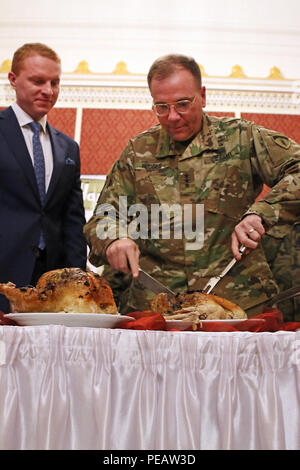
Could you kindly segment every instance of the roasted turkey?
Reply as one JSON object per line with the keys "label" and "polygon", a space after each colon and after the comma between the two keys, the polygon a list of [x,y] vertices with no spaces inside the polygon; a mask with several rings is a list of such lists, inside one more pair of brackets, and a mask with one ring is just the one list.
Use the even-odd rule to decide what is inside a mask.
{"label": "roasted turkey", "polygon": [[212,294],[207,294],[199,291],[188,293],[180,293],[175,296],[168,296],[167,294],[163,293],[158,294],[150,303],[152,311],[162,314],[167,320],[191,320],[194,324],[201,323],[201,320],[213,320],[236,319],[246,319],[247,317],[246,313],[237,305],[225,299]]}
{"label": "roasted turkey", "polygon": [[0,284],[0,292],[6,296],[10,303],[10,309],[12,313],[20,312],[24,313],[33,312],[53,312],[88,313],[96,313],[117,314],[117,309],[110,286],[105,279],[98,274],[93,272],[86,272],[78,268],[66,268],[49,271],[43,274],[34,288],[30,286],[18,288],[12,283]]}

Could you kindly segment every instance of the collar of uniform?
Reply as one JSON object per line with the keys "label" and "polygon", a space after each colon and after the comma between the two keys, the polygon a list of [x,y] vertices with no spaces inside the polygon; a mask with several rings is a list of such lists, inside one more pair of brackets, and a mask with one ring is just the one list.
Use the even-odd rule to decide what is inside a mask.
{"label": "collar of uniform", "polygon": [[175,143],[171,137],[169,135],[161,126],[160,129],[157,148],[156,158],[164,158],[168,156],[173,156],[177,154],[176,150]]}
{"label": "collar of uniform", "polygon": [[203,113],[202,126],[200,131],[190,143],[186,148],[182,155],[181,155],[179,159],[182,160],[192,157],[201,155],[204,151],[209,150],[218,150],[218,142],[215,134],[213,125],[206,113]]}
{"label": "collar of uniform", "polygon": [[[12,103],[12,108],[14,112],[21,128],[27,125],[31,122],[33,121],[32,117],[25,112],[17,103]],[[38,121],[41,125],[44,132],[45,134],[46,132],[47,118],[46,114]]]}
{"label": "collar of uniform", "polygon": [[206,150],[218,150],[218,143],[211,120],[209,118],[206,113],[203,112],[202,127],[200,131],[190,143],[186,148],[183,153],[177,150],[176,149],[176,145],[174,141],[167,133],[162,127],[160,131],[158,146],[157,149],[158,149],[156,157],[161,158],[178,154],[181,155],[179,160],[182,160],[199,155]]}

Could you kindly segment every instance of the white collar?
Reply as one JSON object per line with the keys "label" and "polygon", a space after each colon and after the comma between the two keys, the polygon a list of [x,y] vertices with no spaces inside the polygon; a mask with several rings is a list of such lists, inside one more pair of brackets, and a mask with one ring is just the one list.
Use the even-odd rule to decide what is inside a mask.
{"label": "white collar", "polygon": [[[25,112],[17,103],[13,103],[11,106],[16,116],[20,126],[23,127],[27,125],[31,122],[33,121],[32,117]],[[38,121],[41,125],[44,132],[46,133],[47,116],[45,115]]]}

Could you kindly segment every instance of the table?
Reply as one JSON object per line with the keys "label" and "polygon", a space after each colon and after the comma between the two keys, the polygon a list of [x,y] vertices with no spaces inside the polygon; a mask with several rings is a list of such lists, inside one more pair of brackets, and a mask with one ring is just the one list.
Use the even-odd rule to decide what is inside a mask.
{"label": "table", "polygon": [[0,326],[0,449],[38,450],[42,449],[91,450],[95,449],[130,450],[265,449],[300,449],[300,332],[253,333],[245,332],[221,333],[154,331],[144,331],[47,325],[27,327]]}

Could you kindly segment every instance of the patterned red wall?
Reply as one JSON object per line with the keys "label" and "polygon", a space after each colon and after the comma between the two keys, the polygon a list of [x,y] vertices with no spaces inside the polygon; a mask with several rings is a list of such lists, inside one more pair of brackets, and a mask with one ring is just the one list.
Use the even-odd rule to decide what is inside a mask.
{"label": "patterned red wall", "polygon": [[118,159],[128,140],[137,134],[156,124],[157,120],[155,114],[150,110],[131,110],[109,109],[84,109],[82,117],[81,137],[80,142],[82,169],[82,174],[107,174],[114,162]]}
{"label": "patterned red wall", "polygon": [[299,143],[300,143],[300,115],[272,114],[264,114],[246,113],[242,113],[241,117],[247,120],[252,121],[269,129],[271,129],[282,133]]}
{"label": "patterned red wall", "polygon": [[234,117],[235,115],[235,113],[231,112],[207,112],[206,114],[210,115],[208,116],[224,117]]}
{"label": "patterned red wall", "polygon": [[48,114],[47,116],[49,123],[74,139],[75,133],[76,111],[75,108],[53,108]]}

